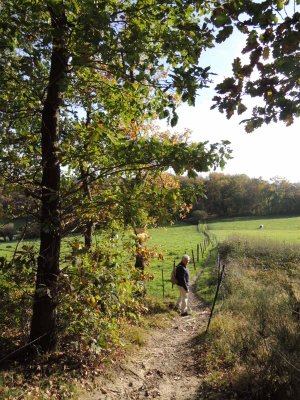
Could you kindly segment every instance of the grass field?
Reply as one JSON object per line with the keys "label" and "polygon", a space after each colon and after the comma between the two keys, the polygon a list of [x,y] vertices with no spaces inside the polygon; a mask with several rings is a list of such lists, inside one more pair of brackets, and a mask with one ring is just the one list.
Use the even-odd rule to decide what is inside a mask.
{"label": "grass field", "polygon": [[[150,229],[149,233],[151,238],[149,242],[149,247],[154,247],[164,254],[164,261],[151,260],[150,265],[146,270],[155,277],[147,285],[148,294],[158,298],[162,298],[162,278],[161,276],[163,268],[166,282],[165,285],[165,300],[173,299],[177,296],[177,291],[171,287],[169,280],[174,258],[178,264],[181,254],[187,253],[191,255],[192,248],[196,257],[196,251],[197,243],[203,242],[203,235],[198,232],[195,225],[186,225],[182,224],[167,228]],[[262,239],[263,240],[269,239],[283,243],[300,243],[300,217],[292,217],[248,218],[236,218],[219,220],[207,223],[210,234],[214,234],[219,242],[231,236],[248,236]],[[200,262],[196,263],[196,271],[203,267],[203,260],[200,259]],[[189,267],[192,277],[195,272],[192,263]],[[259,229],[260,225],[264,225],[263,229]]]}
{"label": "grass field", "polygon": [[[175,260],[176,265],[180,260],[181,256],[186,253],[192,256],[192,250],[193,250],[196,262],[196,270],[192,262],[189,267],[192,277],[203,265],[203,260],[197,261],[197,244],[203,243],[203,234],[198,231],[195,225],[180,224],[164,228],[155,228],[149,229],[150,239],[147,244],[148,247],[163,255],[163,261],[156,258],[151,259],[145,271],[154,278],[146,283],[147,293],[159,299],[163,299],[163,294],[166,301],[175,299],[177,295],[177,290],[171,286],[170,276],[174,261]],[[208,223],[209,232],[216,235],[219,242],[232,235],[241,236],[253,236],[257,238],[277,240],[282,243],[300,243],[300,217],[279,217],[275,218],[236,218],[213,221]],[[0,244],[0,256],[11,256],[15,248],[15,242],[10,243],[1,241]],[[64,255],[68,249],[66,243],[68,239],[63,239],[62,252]],[[23,242],[38,247],[38,242],[33,240]],[[162,282],[162,272],[164,275],[164,289]],[[262,229],[258,229],[261,224],[265,227]]]}
{"label": "grass field", "polygon": [[[228,239],[219,246],[220,255],[225,264],[225,275],[221,287],[209,332],[200,336],[206,343],[206,354],[201,354],[208,368],[205,380],[212,389],[218,387],[224,398],[255,399],[299,399],[300,343],[299,327],[300,283],[299,277],[300,267],[300,244],[261,237],[239,236]],[[203,274],[200,278],[201,285],[196,286],[201,297],[208,298],[210,305],[212,297],[207,296],[215,289],[215,267],[208,264],[205,270],[207,278]],[[285,237],[285,231],[282,227],[282,221],[276,220],[274,226],[279,238]],[[298,218],[290,223],[297,225]],[[237,392],[233,396],[232,391]]]}
{"label": "grass field", "polygon": [[[225,219],[208,223],[208,228],[210,232],[215,234],[220,242],[229,236],[236,235],[260,237],[275,240],[282,242],[300,243],[300,217],[294,217],[287,217],[253,218],[243,218]],[[259,229],[260,224],[264,225],[263,229]]]}
{"label": "grass field", "polygon": [[165,285],[164,289],[165,300],[174,300],[178,294],[176,288],[172,288],[172,285],[170,281],[170,276],[173,266],[174,260],[177,265],[180,261],[183,254],[189,254],[192,258],[192,251],[194,252],[195,268],[191,259],[189,266],[190,273],[192,277],[199,271],[203,264],[203,259],[199,258],[199,262],[197,262],[197,244],[203,243],[203,234],[197,231],[197,225],[188,225],[182,224],[163,228],[154,228],[149,230],[150,239],[147,245],[163,255],[164,259],[163,260],[151,259],[149,267],[145,270],[155,278],[147,283],[147,293],[152,296],[162,299],[163,298],[162,275],[163,270]]}

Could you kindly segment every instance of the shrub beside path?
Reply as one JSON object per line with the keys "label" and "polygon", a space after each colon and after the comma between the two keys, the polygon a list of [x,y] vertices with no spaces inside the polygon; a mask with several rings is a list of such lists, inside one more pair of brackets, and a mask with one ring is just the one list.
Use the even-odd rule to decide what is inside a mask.
{"label": "shrub beside path", "polygon": [[203,368],[200,354],[201,350],[197,345],[199,332],[205,329],[210,311],[194,296],[194,286],[192,284],[189,303],[191,308],[191,315],[186,317],[176,316],[169,322],[166,328],[155,329],[151,331],[146,345],[136,351],[108,377],[97,379],[95,391],[81,396],[79,400],[103,400],[128,399],[132,400],[151,399],[155,398],[165,400],[198,400],[202,399],[200,388]]}

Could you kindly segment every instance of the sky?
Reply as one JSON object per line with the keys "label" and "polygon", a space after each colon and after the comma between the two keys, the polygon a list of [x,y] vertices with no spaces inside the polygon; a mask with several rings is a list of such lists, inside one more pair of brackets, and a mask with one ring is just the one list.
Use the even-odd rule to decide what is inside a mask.
{"label": "sky", "polygon": [[[232,175],[237,174],[245,174],[252,178],[260,178],[270,181],[274,178],[283,178],[293,183],[300,182],[300,118],[291,127],[286,127],[284,123],[270,124],[264,126],[250,134],[246,133],[240,122],[245,116],[235,116],[228,120],[225,114],[221,114],[218,110],[210,110],[214,93],[213,86],[211,89],[206,89],[199,92],[195,107],[190,107],[184,104],[178,108],[179,121],[174,131],[180,132],[185,128],[192,129],[192,141],[201,141],[208,140],[213,143],[226,139],[231,142],[230,147],[233,151],[233,159],[228,161],[226,166],[221,172]],[[220,81],[225,77],[231,75],[231,64],[235,56],[239,56],[244,44],[239,34],[235,34],[230,40],[207,52],[202,56],[200,61],[202,66],[211,65],[213,71],[219,73],[216,77],[216,82]]]}

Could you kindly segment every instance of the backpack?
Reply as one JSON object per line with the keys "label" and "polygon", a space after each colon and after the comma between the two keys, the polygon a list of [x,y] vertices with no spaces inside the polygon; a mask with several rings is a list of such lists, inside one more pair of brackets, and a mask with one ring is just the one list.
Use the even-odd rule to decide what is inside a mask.
{"label": "backpack", "polygon": [[178,281],[176,277],[176,271],[177,267],[175,265],[175,261],[173,267],[171,274],[171,276],[170,281],[171,279],[172,286],[178,284]]}

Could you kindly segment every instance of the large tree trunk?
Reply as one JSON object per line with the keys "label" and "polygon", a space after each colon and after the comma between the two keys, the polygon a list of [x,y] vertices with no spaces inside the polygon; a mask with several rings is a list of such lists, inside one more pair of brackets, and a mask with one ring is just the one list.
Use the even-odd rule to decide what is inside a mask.
{"label": "large tree trunk", "polygon": [[54,349],[56,342],[56,315],[59,269],[60,246],[61,240],[60,193],[60,165],[59,161],[58,136],[59,108],[61,103],[63,82],[65,78],[67,66],[67,58],[65,42],[66,24],[66,18],[63,10],[57,10],[49,9],[51,17],[53,32],[53,43],[48,90],[42,113],[41,139],[42,155],[42,184],[40,250],[38,260],[38,266],[33,307],[33,313],[31,326],[30,341],[35,341],[43,351]]}

